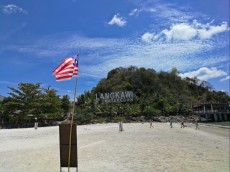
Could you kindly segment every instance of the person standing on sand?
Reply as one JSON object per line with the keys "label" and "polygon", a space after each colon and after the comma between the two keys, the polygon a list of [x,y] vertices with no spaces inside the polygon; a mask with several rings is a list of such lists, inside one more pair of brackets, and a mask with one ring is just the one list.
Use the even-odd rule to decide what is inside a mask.
{"label": "person standing on sand", "polygon": [[123,124],[120,120],[119,125],[119,132],[125,131],[123,129]]}
{"label": "person standing on sand", "polygon": [[34,128],[37,129],[38,127],[37,117],[35,117],[35,118],[34,122],[35,120],[34,124]]}
{"label": "person standing on sand", "polygon": [[181,128],[182,128],[186,127],[184,125],[184,121],[182,120],[181,124]]}
{"label": "person standing on sand", "polygon": [[197,130],[199,130],[198,121],[198,120],[195,121],[196,129]]}
{"label": "person standing on sand", "polygon": [[172,123],[172,118],[170,121],[170,127],[173,128]]}
{"label": "person standing on sand", "polygon": [[153,125],[153,121],[151,119],[150,121],[150,128],[154,128]]}

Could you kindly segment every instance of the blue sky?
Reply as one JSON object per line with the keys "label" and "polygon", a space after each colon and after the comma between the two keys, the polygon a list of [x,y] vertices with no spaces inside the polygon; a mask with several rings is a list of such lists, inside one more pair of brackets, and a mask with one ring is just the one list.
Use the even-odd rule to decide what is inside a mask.
{"label": "blue sky", "polygon": [[108,73],[112,68],[133,66],[151,68],[157,71],[169,71],[176,66],[182,77],[195,77],[209,82],[215,90],[229,91],[229,0],[124,0],[54,0],[44,1],[36,0],[32,1],[26,0],[0,0],[0,95],[7,96],[9,91],[8,87],[17,87],[19,82],[42,83],[44,88],[50,86],[58,90],[58,94],[62,95],[67,94],[72,98],[75,80],[56,82],[52,72],[60,63],[66,57],[72,56],[80,52],[79,72],[78,89],[77,88],[78,95],[96,86],[99,80],[106,77]]}

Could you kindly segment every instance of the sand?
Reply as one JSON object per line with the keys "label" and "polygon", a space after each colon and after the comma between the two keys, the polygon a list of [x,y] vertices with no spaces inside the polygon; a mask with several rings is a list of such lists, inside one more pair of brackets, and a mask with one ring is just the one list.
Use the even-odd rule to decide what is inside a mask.
{"label": "sand", "polygon": [[[141,124],[141,123],[124,124],[124,132],[118,132],[118,124],[113,124],[102,124],[84,125],[78,126],[78,156],[79,172],[183,172],[229,172],[230,167],[229,163],[230,159],[229,151],[229,129],[215,129],[208,127],[204,127],[200,126],[200,130],[195,130],[194,124],[187,127],[181,129],[179,124],[173,124],[173,128],[169,128],[169,123],[153,123],[154,128],[150,128],[148,123]],[[46,127],[35,130],[34,128],[20,129],[0,129],[0,172],[56,172],[60,171],[59,144],[59,129],[57,125],[54,127]],[[63,172],[68,170],[66,168],[62,168]],[[70,171],[76,171],[74,168]]]}

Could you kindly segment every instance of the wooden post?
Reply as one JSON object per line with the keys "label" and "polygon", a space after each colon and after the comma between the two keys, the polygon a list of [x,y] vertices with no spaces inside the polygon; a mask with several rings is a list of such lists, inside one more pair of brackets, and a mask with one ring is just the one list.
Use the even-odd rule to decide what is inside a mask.
{"label": "wooden post", "polygon": [[[69,144],[69,149],[68,164],[68,172],[69,172],[70,168],[71,154],[71,148],[72,134],[72,129],[74,116],[75,110],[76,95],[76,90],[78,81],[76,77],[76,81],[74,95],[74,101],[72,109],[72,115],[70,125],[70,129]],[[76,127],[77,129],[77,124]]]}

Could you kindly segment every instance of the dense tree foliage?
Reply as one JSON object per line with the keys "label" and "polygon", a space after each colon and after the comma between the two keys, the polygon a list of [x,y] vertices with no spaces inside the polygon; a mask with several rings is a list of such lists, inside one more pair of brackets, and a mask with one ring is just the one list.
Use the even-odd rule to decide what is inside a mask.
{"label": "dense tree foliage", "polygon": [[[101,79],[95,88],[79,96],[78,107],[78,111],[81,116],[85,114],[92,114],[98,118],[103,118],[107,120],[112,118],[123,117],[127,119],[131,116],[134,118],[139,118],[142,116],[149,118],[160,115],[192,115],[192,105],[200,103],[226,103],[230,101],[230,98],[227,93],[219,91],[214,91],[211,85],[205,81],[201,81],[196,78],[187,78],[183,79],[178,75],[178,71],[175,67],[169,72],[161,71],[157,73],[154,69],[137,68],[132,66],[128,68],[124,68],[120,67],[112,70],[108,73],[107,78]],[[124,90],[133,91],[135,97],[133,103],[106,103],[102,101],[96,101],[95,96],[97,93],[101,93],[119,91]]]}
{"label": "dense tree foliage", "polygon": [[61,107],[63,110],[64,114],[67,114],[70,110],[70,97],[68,95],[64,95],[62,98],[61,103]]}
{"label": "dense tree foliage", "polygon": [[44,120],[62,120],[64,115],[67,113],[70,105],[69,96],[63,96],[62,100],[57,94],[56,90],[49,87],[47,88],[41,88],[41,83],[34,84],[28,83],[20,83],[17,88],[9,87],[10,91],[9,94],[10,96],[6,98],[1,102],[0,108],[0,118],[6,123],[17,124],[18,126],[22,126],[26,123],[30,123],[34,121],[35,117],[39,120],[38,121],[44,122]]}

